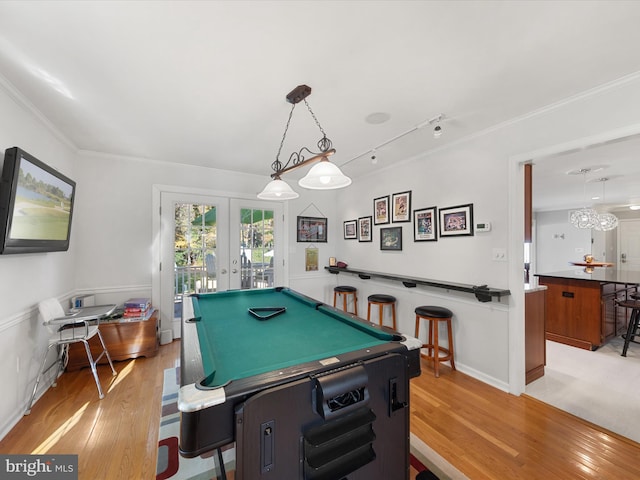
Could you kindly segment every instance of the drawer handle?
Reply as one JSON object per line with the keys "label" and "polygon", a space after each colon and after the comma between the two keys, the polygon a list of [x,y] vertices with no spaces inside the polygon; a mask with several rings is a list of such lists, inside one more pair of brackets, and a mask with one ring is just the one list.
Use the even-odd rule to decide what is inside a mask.
{"label": "drawer handle", "polygon": [[563,297],[570,298],[574,298],[574,292],[563,291],[562,294]]}

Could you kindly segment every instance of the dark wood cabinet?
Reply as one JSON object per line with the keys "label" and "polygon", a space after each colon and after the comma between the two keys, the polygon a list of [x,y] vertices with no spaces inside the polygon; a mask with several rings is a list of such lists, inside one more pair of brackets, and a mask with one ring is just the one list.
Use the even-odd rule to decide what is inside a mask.
{"label": "dark wood cabinet", "polygon": [[[112,360],[117,361],[140,357],[150,357],[156,355],[159,348],[158,325],[158,314],[157,309],[148,320],[140,321],[109,321],[100,323],[100,331]],[[90,366],[83,343],[74,343],[69,346],[69,358],[67,370],[71,371]],[[89,342],[94,359],[102,351],[98,337],[94,336]],[[107,359],[102,357],[100,364],[107,364]]]}
{"label": "dark wood cabinet", "polygon": [[545,301],[546,289],[535,289],[533,290],[525,291],[525,360],[526,374],[525,383],[527,384],[543,376],[546,363],[545,328]]}
{"label": "dark wood cabinet", "polygon": [[594,350],[610,339],[622,333],[626,328],[628,320],[628,312],[616,305],[615,299],[625,299],[629,291],[636,291],[637,285],[633,284],[556,277],[539,275],[539,284],[547,286],[546,301],[546,338],[551,340],[585,349]]}

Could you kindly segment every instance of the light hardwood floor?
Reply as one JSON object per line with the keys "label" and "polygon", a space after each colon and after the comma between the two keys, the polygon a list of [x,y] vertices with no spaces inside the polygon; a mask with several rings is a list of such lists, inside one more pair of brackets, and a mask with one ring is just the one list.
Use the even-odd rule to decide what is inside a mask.
{"label": "light hardwood floor", "polygon": [[160,347],[158,355],[150,358],[142,358],[114,363],[118,375],[113,377],[108,365],[97,367],[105,397],[99,400],[95,383],[89,369],[85,368],[74,372],[65,372],[58,380],[57,387],[49,389],[33,407],[30,415],[24,417],[0,443],[0,452],[11,454],[78,454],[79,479],[84,480],[110,480],[115,479],[148,480],[155,479],[158,435],[164,369],[176,366],[180,355],[180,343],[176,342]]}
{"label": "light hardwood floor", "polygon": [[[444,368],[439,379],[434,378],[429,365],[423,364],[423,374],[411,383],[411,431],[470,479],[563,479],[591,478],[619,480],[640,478],[640,445],[599,428],[529,397],[509,395],[460,373]],[[158,426],[161,413],[160,402],[164,369],[177,366],[181,344],[177,341],[161,347],[158,356],[116,363],[117,377],[111,377],[108,367],[99,367],[103,388],[109,391],[103,400],[98,400],[95,385],[88,369],[65,373],[59,380],[57,387],[49,389],[32,409],[0,443],[1,453],[74,453],[79,455],[79,479],[84,480],[118,479],[149,480],[155,479]]]}

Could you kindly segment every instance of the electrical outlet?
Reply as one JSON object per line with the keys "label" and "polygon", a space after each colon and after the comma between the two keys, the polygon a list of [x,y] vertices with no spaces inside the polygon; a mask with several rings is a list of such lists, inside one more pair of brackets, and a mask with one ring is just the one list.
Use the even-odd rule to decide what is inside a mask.
{"label": "electrical outlet", "polygon": [[492,253],[492,257],[493,261],[507,261],[507,254],[506,249],[500,248],[493,248]]}

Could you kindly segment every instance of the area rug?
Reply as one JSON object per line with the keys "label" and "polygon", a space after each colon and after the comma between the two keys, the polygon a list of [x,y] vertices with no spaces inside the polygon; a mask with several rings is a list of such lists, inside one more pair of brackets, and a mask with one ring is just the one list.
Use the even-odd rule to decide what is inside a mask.
{"label": "area rug", "polygon": [[[164,377],[162,401],[162,415],[160,423],[156,480],[223,480],[223,471],[220,467],[219,453],[213,452],[189,459],[180,456],[178,449],[179,422],[180,417],[177,405],[177,401],[179,386],[179,368],[172,368],[164,371]],[[455,480],[465,478],[417,437],[411,433],[410,461],[412,469],[412,476],[410,480],[421,479]],[[227,480],[233,480],[235,467],[235,449],[230,445],[221,449],[221,455]],[[423,476],[414,476],[423,472]],[[429,471],[431,475],[427,476]]]}

